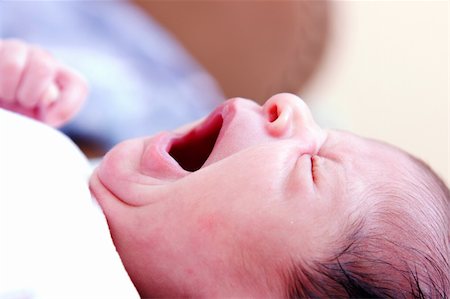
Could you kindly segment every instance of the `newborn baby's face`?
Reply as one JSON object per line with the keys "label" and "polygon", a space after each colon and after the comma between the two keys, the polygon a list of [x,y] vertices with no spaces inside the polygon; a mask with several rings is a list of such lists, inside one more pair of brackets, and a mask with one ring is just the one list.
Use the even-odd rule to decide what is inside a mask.
{"label": "newborn baby's face", "polygon": [[128,272],[142,296],[257,296],[285,296],[290,268],[304,261],[318,260],[329,255],[333,246],[352,219],[364,215],[364,208],[371,205],[349,195],[348,187],[351,182],[353,194],[365,189],[366,183],[395,172],[392,160],[401,166],[406,161],[402,154],[387,146],[342,132],[326,132],[315,123],[307,106],[297,97],[287,94],[280,94],[273,97],[262,107],[248,100],[236,99],[228,101],[221,106],[208,118],[193,128],[183,130],[179,133],[163,133],[154,137],[132,140],[120,144],[107,154],[91,180],[91,190],[103,209],[108,221],[114,242]]}

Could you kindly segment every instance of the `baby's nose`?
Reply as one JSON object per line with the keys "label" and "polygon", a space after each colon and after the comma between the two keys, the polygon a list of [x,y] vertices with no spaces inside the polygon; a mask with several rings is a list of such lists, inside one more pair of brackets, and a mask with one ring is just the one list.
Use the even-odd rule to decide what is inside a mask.
{"label": "baby's nose", "polygon": [[287,138],[295,138],[307,143],[311,146],[311,151],[314,152],[318,150],[326,138],[326,133],[315,121],[310,110],[304,101],[292,94],[286,93],[282,93],[273,96],[264,104],[263,109],[268,121],[267,128],[272,135],[276,137]]}

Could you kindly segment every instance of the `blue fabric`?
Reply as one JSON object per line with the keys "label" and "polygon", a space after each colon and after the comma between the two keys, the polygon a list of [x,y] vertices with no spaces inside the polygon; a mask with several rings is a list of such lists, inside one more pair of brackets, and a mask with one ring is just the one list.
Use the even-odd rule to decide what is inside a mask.
{"label": "blue fabric", "polygon": [[224,99],[215,82],[183,49],[172,37],[147,15],[127,1],[0,1],[0,38],[20,38],[48,49],[59,59],[81,72],[89,81],[90,93],[86,104],[78,116],[62,130],[69,134],[86,137],[99,141],[108,148],[125,139],[146,135],[150,135],[162,130],[169,130],[204,116]]}

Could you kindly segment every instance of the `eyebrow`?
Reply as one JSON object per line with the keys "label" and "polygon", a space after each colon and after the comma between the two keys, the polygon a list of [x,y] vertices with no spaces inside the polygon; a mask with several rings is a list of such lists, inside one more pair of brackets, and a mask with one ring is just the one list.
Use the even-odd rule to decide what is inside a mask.
{"label": "eyebrow", "polygon": [[[342,148],[342,143],[333,136],[330,139],[331,132],[329,132],[327,138],[324,143],[319,150],[317,154],[317,155],[331,160],[335,162],[341,162],[342,160],[340,156],[341,155],[336,155],[340,150],[338,149]],[[345,147],[344,150],[345,152]]]}
{"label": "eyebrow", "polygon": [[[365,154],[370,153],[370,149],[373,147],[368,147],[368,143],[374,146],[378,144],[378,141],[352,134],[352,133],[343,131],[335,130],[329,130],[327,138],[324,144],[318,152],[319,156],[322,154],[322,156],[336,162],[343,162],[343,158],[347,155],[353,155],[356,148],[360,152]],[[323,147],[325,147],[325,152],[324,154]]]}

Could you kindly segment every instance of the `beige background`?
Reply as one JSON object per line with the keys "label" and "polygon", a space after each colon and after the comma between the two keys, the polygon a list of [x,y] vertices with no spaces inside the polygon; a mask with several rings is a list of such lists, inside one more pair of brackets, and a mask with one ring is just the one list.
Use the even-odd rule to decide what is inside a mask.
{"label": "beige background", "polygon": [[449,167],[450,134],[449,77],[449,1],[341,1],[332,3],[335,11],[332,44],[323,63],[321,71],[306,91],[301,96],[317,104],[313,109],[323,125],[350,130],[364,136],[385,140],[406,150],[428,162],[449,185],[450,180]]}

